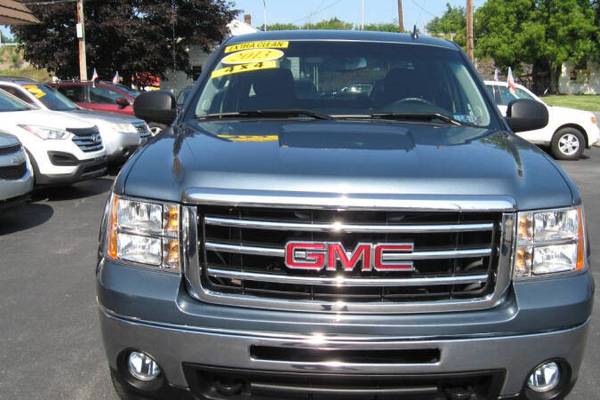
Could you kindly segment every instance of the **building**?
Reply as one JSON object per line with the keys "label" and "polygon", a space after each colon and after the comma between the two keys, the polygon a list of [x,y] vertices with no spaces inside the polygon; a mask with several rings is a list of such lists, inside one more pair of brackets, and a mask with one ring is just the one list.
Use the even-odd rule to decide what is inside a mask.
{"label": "building", "polygon": [[40,22],[36,17],[32,15],[31,11],[24,5],[17,1],[11,0],[0,0],[0,25],[10,25],[33,24]]}

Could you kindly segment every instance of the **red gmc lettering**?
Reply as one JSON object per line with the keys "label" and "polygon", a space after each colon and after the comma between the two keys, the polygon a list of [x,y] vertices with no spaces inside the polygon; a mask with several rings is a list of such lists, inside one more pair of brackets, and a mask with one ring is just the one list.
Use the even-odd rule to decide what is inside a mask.
{"label": "red gmc lettering", "polygon": [[377,271],[414,271],[413,261],[408,261],[391,259],[386,261],[386,255],[404,253],[413,253],[414,245],[409,243],[395,244],[376,244],[360,243],[349,253],[341,243],[288,242],[285,248],[285,263],[288,268],[293,269],[319,271],[325,268],[329,271],[336,271],[339,262],[344,272],[353,271],[360,263],[362,272],[372,271],[373,267]]}
{"label": "red gmc lettering", "polygon": [[412,253],[414,250],[414,244],[382,244],[375,247],[375,269],[378,271],[410,271],[414,270],[413,261],[407,261],[385,262],[383,257],[385,253]]}
{"label": "red gmc lettering", "polygon": [[372,245],[368,244],[358,244],[349,258],[344,247],[341,243],[332,243],[328,245],[328,260],[327,271],[336,271],[337,259],[341,262],[344,272],[352,271],[358,263],[361,258],[363,263],[362,271],[371,271],[371,249]]}
{"label": "red gmc lettering", "polygon": [[[314,270],[318,271],[323,269],[325,265],[325,255],[326,245],[323,243],[314,243],[288,242],[285,249],[286,265],[290,268],[295,269]],[[296,251],[304,251],[305,255],[300,262],[296,260]]]}

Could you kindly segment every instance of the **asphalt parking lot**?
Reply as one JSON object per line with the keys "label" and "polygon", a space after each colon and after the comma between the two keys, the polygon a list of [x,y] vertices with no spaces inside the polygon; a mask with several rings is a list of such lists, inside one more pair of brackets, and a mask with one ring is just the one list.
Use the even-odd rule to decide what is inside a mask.
{"label": "asphalt parking lot", "polygon": [[[94,274],[98,228],[104,204],[113,179],[104,177],[66,189],[52,189],[37,193],[32,204],[0,216],[0,384],[0,399],[86,400],[117,399],[112,392],[100,337],[96,311]],[[562,164],[579,185],[586,203],[588,226],[592,240],[593,259],[600,259],[600,154],[599,148],[587,152],[588,159]],[[600,392],[597,388],[600,363],[600,308],[596,307],[584,365],[578,386],[569,399],[593,400],[600,399]],[[596,281],[600,283],[600,273],[597,267],[594,271]]]}

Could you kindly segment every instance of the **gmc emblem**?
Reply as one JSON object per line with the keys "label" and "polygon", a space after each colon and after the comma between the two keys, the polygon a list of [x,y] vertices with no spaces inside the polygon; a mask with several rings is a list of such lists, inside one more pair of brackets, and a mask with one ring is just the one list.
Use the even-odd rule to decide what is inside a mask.
{"label": "gmc emblem", "polygon": [[344,272],[353,271],[359,264],[362,272],[373,271],[414,271],[413,261],[394,260],[394,256],[414,252],[414,243],[388,243],[382,244],[360,243],[350,252],[340,242],[287,242],[285,249],[285,263],[288,268],[298,270],[320,271],[324,269],[328,271],[336,271],[339,264]]}

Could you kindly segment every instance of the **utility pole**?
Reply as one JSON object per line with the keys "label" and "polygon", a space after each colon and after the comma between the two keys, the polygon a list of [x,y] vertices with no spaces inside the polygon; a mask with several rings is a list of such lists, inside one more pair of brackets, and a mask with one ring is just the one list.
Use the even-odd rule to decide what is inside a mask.
{"label": "utility pole", "polygon": [[402,0],[398,0],[398,14],[399,32],[401,33],[405,32],[404,24],[403,9],[403,5]]}
{"label": "utility pole", "polygon": [[466,0],[466,13],[467,35],[467,54],[471,61],[474,61],[474,42],[473,19],[473,4],[472,0]]}
{"label": "utility pole", "polygon": [[78,42],[79,50],[79,60],[80,76],[80,80],[84,81],[88,79],[87,74],[86,50],[85,29],[84,4],[84,0],[77,0],[77,26],[76,26]]}
{"label": "utility pole", "polygon": [[363,30],[364,30],[365,24],[365,0],[361,0],[361,22],[360,29]]}
{"label": "utility pole", "polygon": [[263,31],[267,31],[267,11],[266,0],[263,0],[263,20],[264,18],[263,27]]}

